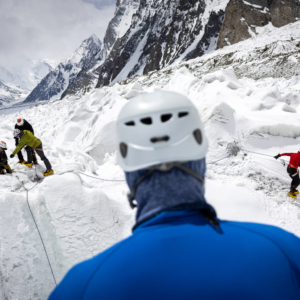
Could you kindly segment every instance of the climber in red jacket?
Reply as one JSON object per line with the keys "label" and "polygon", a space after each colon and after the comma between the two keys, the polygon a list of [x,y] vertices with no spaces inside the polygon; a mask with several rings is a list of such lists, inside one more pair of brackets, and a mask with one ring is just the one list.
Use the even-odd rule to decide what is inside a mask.
{"label": "climber in red jacket", "polygon": [[291,185],[291,189],[289,193],[288,192],[288,196],[293,198],[297,198],[297,195],[295,194],[299,194],[299,190],[298,192],[297,188],[300,183],[298,167],[300,166],[300,152],[296,152],[298,153],[285,153],[274,156],[275,159],[277,159],[282,156],[290,156],[290,159],[289,164],[287,168],[287,171],[289,175],[292,179]]}

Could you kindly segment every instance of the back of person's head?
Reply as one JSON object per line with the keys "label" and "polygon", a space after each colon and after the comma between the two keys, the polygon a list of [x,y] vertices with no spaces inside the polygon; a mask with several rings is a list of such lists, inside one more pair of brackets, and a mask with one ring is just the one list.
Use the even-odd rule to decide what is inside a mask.
{"label": "back of person's head", "polygon": [[118,162],[125,172],[127,182],[131,191],[129,195],[130,206],[135,207],[134,198],[137,203],[137,224],[141,223],[159,213],[171,209],[191,208],[200,209],[209,207],[204,198],[204,180],[206,169],[205,158],[208,148],[208,143],[198,111],[192,102],[186,97],[178,93],[167,91],[160,91],[152,93],[139,95],[128,102],[122,109],[117,120],[117,126]]}
{"label": "back of person's head", "polygon": [[178,93],[167,91],[161,91],[148,94],[143,94],[136,97],[129,101],[123,108],[118,116],[117,125],[117,137],[119,150],[118,161],[121,167],[127,172],[143,169],[152,166],[176,161],[183,162],[201,159],[205,157],[208,147],[207,139],[204,133],[204,128],[197,110],[191,101],[186,97]]}
{"label": "back of person's head", "polygon": [[23,126],[24,124],[24,119],[22,118],[18,118],[17,121],[16,125],[17,124],[19,126]]}
{"label": "back of person's head", "polygon": [[0,148],[4,149],[2,150],[7,150],[7,144],[3,141],[1,141],[0,144]]}
{"label": "back of person's head", "polygon": [[13,132],[14,139],[15,138],[21,138],[23,136],[24,132],[23,131],[18,129],[14,129]]}

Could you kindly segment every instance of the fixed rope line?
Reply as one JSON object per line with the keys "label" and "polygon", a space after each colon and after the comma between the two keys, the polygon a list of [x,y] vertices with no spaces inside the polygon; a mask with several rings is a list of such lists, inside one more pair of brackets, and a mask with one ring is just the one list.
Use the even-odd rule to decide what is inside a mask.
{"label": "fixed rope line", "polygon": [[229,157],[232,155],[227,155],[227,156],[218,160],[211,162],[207,163],[207,165],[210,164],[214,164]]}
{"label": "fixed rope line", "polygon": [[254,153],[260,155],[266,156],[274,158],[274,156],[269,155],[256,152],[243,149],[244,148],[237,148],[240,150],[247,152]]}
{"label": "fixed rope line", "polygon": [[[246,150],[242,148],[238,148],[239,152],[241,150],[247,152],[253,153],[256,154],[270,157],[274,158],[274,156],[269,155],[265,154],[252,151]],[[287,161],[282,158],[280,158],[280,160],[282,163],[284,167],[287,162],[288,164],[288,161]]]}
{"label": "fixed rope line", "polygon": [[19,180],[26,192],[26,198],[29,210],[31,214],[32,218],[34,222],[39,235],[45,252],[48,262],[53,278],[56,286],[57,286],[57,284],[52,267],[50,262],[46,248],[42,237],[36,221],[35,219],[29,203],[29,197],[28,195],[29,191],[36,187],[40,182],[37,182],[34,186],[29,189],[26,188],[23,183],[19,178],[18,176],[15,177]]}
{"label": "fixed rope line", "polygon": [[78,172],[78,173],[88,177],[104,181],[120,182],[124,182],[126,180],[112,180],[100,178],[88,175],[82,172]]}

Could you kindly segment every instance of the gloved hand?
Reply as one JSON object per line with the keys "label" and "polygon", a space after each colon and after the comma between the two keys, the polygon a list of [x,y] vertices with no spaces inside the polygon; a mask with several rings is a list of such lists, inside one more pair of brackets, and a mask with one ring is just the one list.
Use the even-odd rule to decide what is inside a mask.
{"label": "gloved hand", "polygon": [[280,154],[277,155],[273,157],[276,159],[277,159],[281,156],[280,155]]}
{"label": "gloved hand", "polygon": [[11,153],[10,158],[13,158],[15,156],[12,154]]}

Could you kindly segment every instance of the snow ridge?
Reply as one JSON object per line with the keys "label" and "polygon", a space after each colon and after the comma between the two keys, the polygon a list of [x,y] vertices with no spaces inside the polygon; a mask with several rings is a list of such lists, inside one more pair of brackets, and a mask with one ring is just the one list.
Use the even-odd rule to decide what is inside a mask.
{"label": "snow ridge", "polygon": [[24,102],[33,102],[54,99],[59,99],[70,85],[74,82],[79,73],[85,70],[91,69],[101,57],[102,43],[97,36],[93,34],[92,36],[82,42],[80,46],[73,54],[70,58],[63,63],[61,63],[42,80],[34,89],[25,100]]}

